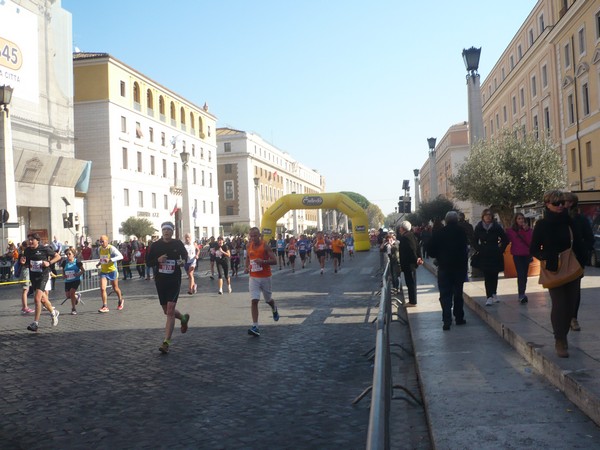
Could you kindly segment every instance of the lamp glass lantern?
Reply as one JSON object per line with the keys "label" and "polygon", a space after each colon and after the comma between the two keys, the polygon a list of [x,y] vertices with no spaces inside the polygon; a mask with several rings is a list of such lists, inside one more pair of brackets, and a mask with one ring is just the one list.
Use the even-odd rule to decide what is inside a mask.
{"label": "lamp glass lantern", "polygon": [[13,92],[13,88],[10,86],[6,85],[2,85],[1,87],[0,85],[0,105],[2,106],[6,106],[10,104],[11,102]]}
{"label": "lamp glass lantern", "polygon": [[429,149],[432,153],[435,150],[436,142],[437,139],[432,137],[427,139]]}
{"label": "lamp glass lantern", "polygon": [[473,74],[477,72],[479,64],[480,57],[481,51],[481,47],[479,48],[472,47],[468,49],[463,49],[462,55],[465,65],[467,71]]}
{"label": "lamp glass lantern", "polygon": [[418,177],[420,172],[419,169],[414,169],[413,172],[415,177]]}

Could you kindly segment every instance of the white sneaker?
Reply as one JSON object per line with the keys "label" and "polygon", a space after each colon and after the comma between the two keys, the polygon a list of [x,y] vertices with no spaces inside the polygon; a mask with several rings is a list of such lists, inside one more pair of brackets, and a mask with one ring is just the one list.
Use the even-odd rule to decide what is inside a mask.
{"label": "white sneaker", "polygon": [[492,297],[488,297],[486,301],[485,306],[491,306],[493,304],[493,300]]}
{"label": "white sneaker", "polygon": [[492,296],[494,303],[500,303],[500,299],[498,298],[496,294],[493,294]]}
{"label": "white sneaker", "polygon": [[222,295],[223,293],[222,289],[219,289],[218,292],[219,295]]}
{"label": "white sneaker", "polygon": [[53,326],[57,326],[58,324],[58,318],[60,313],[56,308],[53,310],[52,317],[52,324]]}
{"label": "white sneaker", "polygon": [[230,285],[228,287],[228,293],[231,293],[232,291],[232,289]]}

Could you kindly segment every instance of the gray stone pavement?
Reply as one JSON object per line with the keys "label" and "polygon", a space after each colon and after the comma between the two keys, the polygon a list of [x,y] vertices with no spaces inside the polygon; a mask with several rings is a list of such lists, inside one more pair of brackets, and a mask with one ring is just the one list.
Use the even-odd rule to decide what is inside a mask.
{"label": "gray stone pavement", "polygon": [[[0,287],[0,449],[145,448],[195,448],[218,449],[288,448],[299,449],[364,448],[368,423],[369,397],[352,407],[352,401],[372,382],[372,363],[364,356],[375,343],[375,329],[371,321],[376,316],[378,298],[372,294],[379,289],[376,252],[365,252],[345,261],[339,274],[334,274],[330,264],[322,277],[314,260],[306,269],[274,271],[274,296],[280,308],[281,320],[274,324],[268,306],[260,303],[261,338],[246,335],[250,319],[247,275],[233,279],[233,294],[217,295],[217,282],[206,277],[207,262],[203,262],[197,295],[188,296],[184,283],[178,308],[191,314],[190,329],[184,336],[176,329],[170,354],[162,355],[157,351],[163,337],[164,319],[151,282],[135,279],[120,282],[126,300],[124,311],[117,311],[115,295],[109,297],[110,314],[98,314],[99,293],[87,294],[77,316],[69,316],[69,305],[57,306],[61,312],[59,326],[52,328],[48,313],[43,313],[38,334],[25,330],[32,317],[20,315],[19,287]],[[56,306],[62,300],[61,283],[50,296]]]}
{"label": "gray stone pavement", "polygon": [[442,449],[555,448],[600,448],[600,430],[597,425],[600,395],[598,384],[600,345],[598,338],[600,270],[588,267],[582,283],[582,302],[579,319],[582,324],[582,331],[569,333],[569,359],[555,357],[550,315],[550,301],[547,292],[537,284],[537,277],[529,278],[527,291],[530,303],[522,306],[517,299],[516,279],[500,279],[498,291],[500,303],[485,307],[485,292],[482,279],[474,279],[465,284],[466,326],[453,325],[450,331],[442,331],[441,310],[435,277],[427,269],[436,270],[428,263],[425,268],[419,268],[418,306],[407,310],[420,381],[434,448]]}

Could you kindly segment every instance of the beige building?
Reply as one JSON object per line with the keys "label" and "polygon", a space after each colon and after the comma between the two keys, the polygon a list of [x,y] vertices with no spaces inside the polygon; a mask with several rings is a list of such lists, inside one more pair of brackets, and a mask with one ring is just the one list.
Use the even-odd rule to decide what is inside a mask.
{"label": "beige building", "polygon": [[483,119],[486,138],[491,137],[504,128],[517,129],[527,132],[543,133],[553,139],[559,146],[565,166],[568,188],[572,190],[594,190],[599,188],[600,166],[600,46],[600,1],[539,0],[485,80],[482,85]]}
{"label": "beige building", "polygon": [[[175,221],[180,235],[185,218],[190,222],[195,238],[207,237],[219,234],[217,169],[216,119],[208,110],[208,106],[200,107],[149,78],[106,53],[75,53],[73,56],[76,147],[76,156],[92,161],[91,174],[85,208],[85,231],[95,240],[100,234],[108,234],[111,239],[120,240],[128,238],[122,233],[121,224],[130,217],[147,218],[158,231],[162,222],[169,220]],[[189,154],[188,175],[189,205],[184,205],[181,153]]]}
{"label": "beige building", "polygon": [[[2,54],[0,61],[0,86],[10,86],[13,90],[12,100],[0,114],[0,208],[9,211],[9,222],[18,227],[7,229],[4,237],[17,241],[24,240],[28,231],[38,231],[44,240],[56,235],[59,240],[72,243],[77,239],[78,229],[64,227],[63,214],[72,214],[76,220],[82,211],[83,202],[80,196],[84,194],[86,161],[74,158],[73,92],[72,75],[72,15],[63,9],[60,1],[26,0],[5,0],[0,2],[0,38]],[[7,242],[2,242],[3,250]]]}
{"label": "beige building", "polygon": [[[457,200],[454,195],[455,191],[449,180],[458,172],[458,170],[468,156],[470,148],[469,143],[469,129],[467,121],[454,125],[449,128],[441,139],[436,142],[435,153],[436,167],[434,171],[438,197],[443,197],[453,201],[459,210],[465,213],[467,219],[473,218],[478,220],[482,208],[478,205],[469,202]],[[428,159],[421,168],[420,173],[421,201],[428,202],[432,200],[431,191],[431,182],[430,159]]]}
{"label": "beige building", "polygon": [[[314,170],[304,165],[286,153],[261,138],[258,134],[229,128],[219,128],[217,132],[219,193],[220,199],[220,219],[225,233],[229,234],[236,223],[252,226],[259,226],[262,215],[275,201],[287,194],[307,194],[324,192],[325,182],[324,177]],[[309,228],[322,229],[321,210],[296,210],[286,213],[277,223],[277,233],[291,229],[297,234]]]}

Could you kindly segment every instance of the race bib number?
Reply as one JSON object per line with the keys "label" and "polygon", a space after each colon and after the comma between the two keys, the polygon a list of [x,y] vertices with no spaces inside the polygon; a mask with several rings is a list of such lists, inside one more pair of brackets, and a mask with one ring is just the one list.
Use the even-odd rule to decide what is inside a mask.
{"label": "race bib number", "polygon": [[288,254],[291,256],[294,256],[296,254],[295,250],[289,250]]}
{"label": "race bib number", "polygon": [[33,272],[43,272],[43,261],[32,261],[34,260],[30,261],[30,271]]}
{"label": "race bib number", "polygon": [[166,260],[165,262],[161,263],[159,263],[159,273],[168,274],[172,274],[175,272],[176,262],[175,260]]}
{"label": "race bib number", "polygon": [[263,270],[263,268],[262,264],[259,264],[255,261],[257,260],[251,260],[250,263],[250,271],[253,272],[258,272]]}
{"label": "race bib number", "polygon": [[67,270],[69,271],[65,271],[65,276],[66,280],[71,280],[75,278],[76,278],[76,272],[72,270]]}
{"label": "race bib number", "polygon": [[101,264],[108,264],[109,260],[110,259],[106,256],[100,256],[99,260]]}
{"label": "race bib number", "polygon": [[326,247],[324,244],[318,244],[318,250],[325,250],[325,246]]}
{"label": "race bib number", "polygon": [[221,258],[223,254],[224,253],[220,250],[217,250],[215,253],[215,254],[217,258]]}

